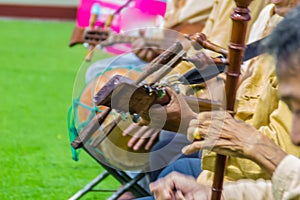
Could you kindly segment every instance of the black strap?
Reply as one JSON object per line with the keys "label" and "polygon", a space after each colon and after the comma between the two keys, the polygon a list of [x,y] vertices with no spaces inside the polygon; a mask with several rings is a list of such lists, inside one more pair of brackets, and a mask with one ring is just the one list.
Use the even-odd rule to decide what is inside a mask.
{"label": "black strap", "polygon": [[225,65],[220,65],[218,66],[206,66],[204,69],[200,70],[194,68],[186,73],[178,79],[182,84],[187,85],[197,84],[202,83],[216,76],[224,71],[226,67]]}
{"label": "black strap", "polygon": [[263,42],[268,38],[266,37],[263,38],[247,45],[246,44],[246,48],[244,56],[243,61],[245,61],[249,60],[266,52],[266,50],[267,49],[263,48]]}

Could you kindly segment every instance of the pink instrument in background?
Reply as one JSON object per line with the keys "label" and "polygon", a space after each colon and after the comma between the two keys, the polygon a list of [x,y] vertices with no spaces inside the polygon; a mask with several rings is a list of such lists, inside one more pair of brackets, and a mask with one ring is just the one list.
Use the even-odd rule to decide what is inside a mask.
{"label": "pink instrument in background", "polygon": [[[95,22],[95,27],[102,27],[104,28],[108,18],[113,16],[109,29],[117,33],[124,32],[138,28],[145,27],[155,27],[159,26],[162,21],[164,15],[166,10],[166,0],[81,0],[78,7],[77,16],[77,26],[82,28],[89,27],[90,25],[91,14],[96,11],[97,12],[97,18]],[[104,48],[109,52],[115,54],[120,54],[131,50],[131,45],[125,44],[117,44],[110,47]]]}

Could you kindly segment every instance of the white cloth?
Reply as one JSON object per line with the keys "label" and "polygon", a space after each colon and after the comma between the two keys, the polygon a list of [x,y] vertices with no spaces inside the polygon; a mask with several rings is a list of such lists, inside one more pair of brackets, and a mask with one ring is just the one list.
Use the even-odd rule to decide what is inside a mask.
{"label": "white cloth", "polygon": [[223,196],[223,200],[274,200],[296,200],[300,199],[300,161],[296,156],[288,155],[283,159],[277,167],[272,177],[272,181],[260,179],[255,181],[253,180],[242,180],[235,182],[227,183],[224,185]]}
{"label": "white cloth", "polygon": [[288,155],[283,159],[277,167],[273,175],[272,179],[273,187],[272,185],[273,191],[273,193],[276,200],[281,200],[300,199],[300,161],[297,157],[290,155]]}

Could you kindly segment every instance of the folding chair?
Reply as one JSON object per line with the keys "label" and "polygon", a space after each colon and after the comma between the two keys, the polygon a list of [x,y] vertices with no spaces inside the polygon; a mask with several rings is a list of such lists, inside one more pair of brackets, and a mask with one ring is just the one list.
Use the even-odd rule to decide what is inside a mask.
{"label": "folding chair", "polygon": [[[110,200],[114,200],[118,198],[127,191],[131,191],[135,197],[141,197],[150,195],[150,193],[141,186],[138,182],[146,176],[145,170],[140,170],[133,178],[125,171],[117,169],[111,165],[98,149],[93,147],[90,143],[86,142],[82,147],[85,151],[99,163],[99,164],[106,170],[99,175],[84,187],[73,195],[69,200],[75,200],[79,199],[87,193],[90,192],[113,192],[109,199]],[[74,111],[80,106],[93,111],[98,111],[97,109],[84,104],[77,99],[74,99],[73,103],[68,112],[68,128],[70,140],[71,144],[78,136],[78,130],[87,125],[87,121],[84,122],[76,126],[76,118],[74,115]],[[106,189],[94,189],[94,187],[105,180],[109,175],[113,176],[114,178],[122,184],[122,186],[116,190]],[[78,152],[71,145],[72,156],[73,160],[78,161]],[[88,121],[92,119],[92,114],[88,117]]]}

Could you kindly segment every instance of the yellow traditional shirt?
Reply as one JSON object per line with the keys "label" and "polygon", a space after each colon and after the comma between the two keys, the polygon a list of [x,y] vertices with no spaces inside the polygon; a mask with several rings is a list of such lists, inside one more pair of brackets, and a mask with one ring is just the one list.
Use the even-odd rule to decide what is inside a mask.
{"label": "yellow traditional shirt", "polygon": [[224,200],[261,200],[300,200],[300,160],[292,155],[288,155],[280,162],[272,176],[272,180],[265,180],[261,179],[255,180],[241,180],[234,182],[226,183],[224,186],[222,195]]}
{"label": "yellow traditional shirt", "polygon": [[[234,0],[214,0],[214,3],[213,8],[207,20],[204,28],[202,32],[206,35],[208,39],[222,47],[227,48],[230,38],[232,25],[232,21],[230,17],[236,5]],[[251,12],[251,20],[248,24],[249,29],[257,18],[260,12],[269,1],[270,0],[262,0],[258,1],[254,1],[250,4],[249,8]]]}

